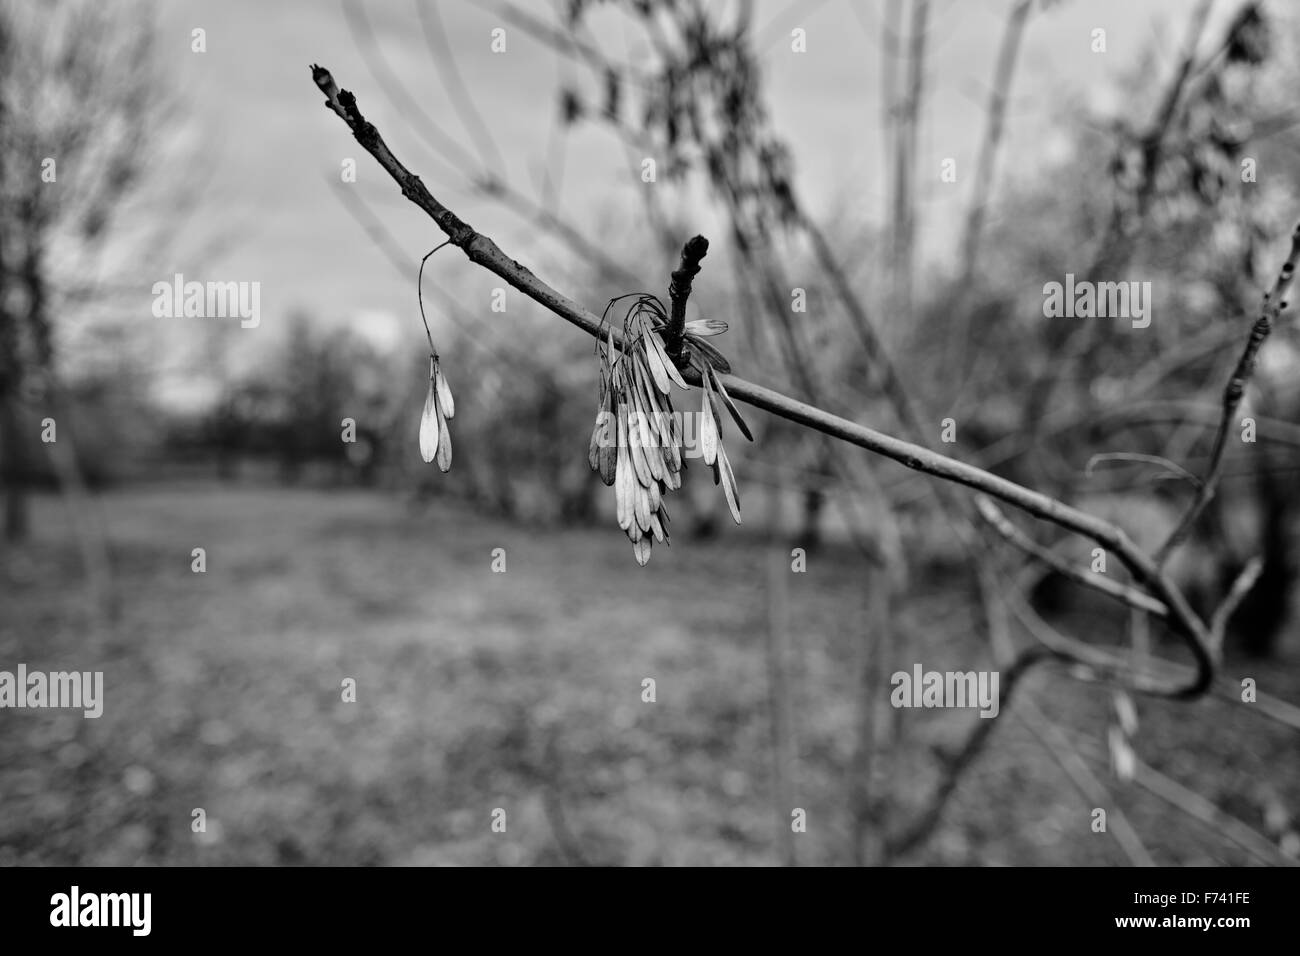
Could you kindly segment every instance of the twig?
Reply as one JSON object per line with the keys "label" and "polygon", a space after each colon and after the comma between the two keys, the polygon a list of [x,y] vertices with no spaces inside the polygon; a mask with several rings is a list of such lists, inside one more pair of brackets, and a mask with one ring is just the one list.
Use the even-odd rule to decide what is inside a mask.
{"label": "twig", "polygon": [[[920,846],[935,829],[964,772],[972,766],[998,721],[994,719],[976,718],[971,732],[961,749],[947,762],[946,775],[923,810],[918,813],[910,824],[885,842],[889,857],[899,856]],[[1041,647],[1032,647],[1021,653],[1013,664],[1000,672],[1000,708],[1005,711],[1015,687],[1033,665],[1047,656]]]}
{"label": "twig", "polygon": [[1108,807],[1108,823],[1118,845],[1134,866],[1151,867],[1156,865],[1140,837],[1105,786],[1084,761],[1064,731],[1036,706],[1026,695],[1018,705],[1014,715],[1033,734],[1066,774],[1085,799],[1093,806]]}
{"label": "twig", "polygon": [[[1238,819],[1226,813],[1209,800],[1135,757],[1134,782],[1141,787],[1204,825],[1212,831],[1234,843],[1262,862],[1271,865],[1295,865],[1269,839]],[[1100,760],[1095,745],[1083,744],[1084,750]]]}
{"label": "twig", "polygon": [[[556,397],[563,397],[564,392],[543,367],[538,364],[535,355],[527,351],[502,334],[483,336],[483,325],[470,320],[471,311],[445,289],[440,288],[447,310],[444,315],[460,332],[464,340],[486,355],[496,357],[506,355],[521,368],[531,369],[534,377],[531,381]],[[338,182],[337,177],[326,176],[331,191],[403,279],[409,279],[410,257],[356,191]]]}
{"label": "twig", "polygon": [[957,374],[958,387],[955,392],[954,407],[963,399],[966,384],[972,380],[979,366],[973,363],[969,368],[964,360],[973,353],[970,338],[974,312],[981,298],[970,294],[988,210],[992,202],[997,155],[1003,138],[1007,106],[1021,42],[1032,5],[1032,0],[1017,0],[1009,10],[998,53],[986,111],[987,121],[979,150],[961,245],[961,270],[957,288],[965,291],[955,309],[953,332],[949,335],[949,364]]}
{"label": "twig", "polygon": [[1085,465],[1084,474],[1091,477],[1097,465],[1113,462],[1132,462],[1158,465],[1171,475],[1186,480],[1198,487],[1202,480],[1181,466],[1167,458],[1157,455],[1128,452],[1095,453]]}
{"label": "twig", "polygon": [[647,79],[645,73],[632,65],[613,65],[596,45],[579,39],[570,31],[550,25],[521,8],[509,3],[496,3],[489,8],[505,21],[538,40],[565,53],[569,58],[583,61],[596,70],[616,68],[623,81],[630,80],[640,86],[646,85]]}
{"label": "twig", "polygon": [[1071,564],[1057,553],[1038,544],[1013,524],[986,495],[975,495],[976,506],[982,518],[996,530],[1007,541],[1079,584],[1097,590],[1133,607],[1163,617],[1168,617],[1168,609],[1165,604],[1138,589],[1121,583],[1103,575],[1091,573]]}
{"label": "twig", "polygon": [[1228,594],[1213,614],[1209,627],[1211,651],[1217,656],[1221,656],[1227,624],[1232,615],[1258,580],[1264,568],[1264,561],[1258,556],[1251,559],[1236,578]]}
{"label": "twig", "polygon": [[773,805],[778,847],[783,866],[798,866],[798,857],[794,832],[791,826],[791,811],[795,804],[794,790],[797,767],[797,746],[792,687],[788,596],[786,552],[773,550],[769,556],[768,567],[766,650],[770,742],[772,755]]}
{"label": "twig", "polygon": [[851,851],[854,864],[859,866],[880,865],[884,845],[882,816],[876,809],[884,803],[874,792],[874,777],[888,774],[876,774],[876,757],[883,756],[877,746],[880,714],[886,703],[885,691],[889,685],[889,662],[887,654],[892,642],[893,625],[889,617],[890,585],[888,575],[867,571],[864,582],[865,620],[872,622],[872,627],[864,632],[855,649],[856,691],[854,695],[856,715],[851,763],[850,812]]}
{"label": "twig", "polygon": [[1013,615],[1046,651],[1061,662],[1081,664],[1086,673],[1075,675],[1078,679],[1109,682],[1135,692],[1151,694],[1153,687],[1163,686],[1176,680],[1190,677],[1186,668],[1164,660],[1151,659],[1146,670],[1137,670],[1132,661],[1104,648],[1097,647],[1061,633],[1041,617],[1025,599],[1019,588],[1011,587],[1003,596]]}
{"label": "twig", "polygon": [[700,262],[707,254],[709,243],[703,236],[698,235],[687,241],[683,248],[679,268],[671,273],[669,290],[671,312],[665,338],[666,351],[678,364],[682,364],[682,351],[684,339],[686,306],[692,287],[692,280],[700,270]]}
{"label": "twig", "polygon": [[830,280],[863,345],[866,356],[879,370],[882,387],[902,426],[914,440],[922,441],[922,429],[920,417],[904,385],[903,380],[876,326],[859,297],[854,292],[843,269],[836,258],[832,247],[820,228],[807,216],[800,214],[799,224],[809,237],[819,264]]}
{"label": "twig", "polygon": [[[998,476],[909,442],[879,432],[728,373],[720,378],[733,398],[899,462],[910,468],[975,489],[1093,540],[1117,555],[1140,582],[1146,585],[1169,607],[1171,620],[1192,653],[1197,673],[1189,683],[1180,685],[1148,685],[1142,689],[1147,693],[1189,699],[1201,695],[1212,682],[1213,668],[1205,625],[1195,614],[1175,584],[1116,525]],[[357,140],[397,182],[404,196],[425,211],[467,258],[492,272],[552,312],[596,338],[604,334],[599,317],[549,286],[523,265],[508,257],[490,238],[476,231],[438,201],[417,177],[398,161],[373,125],[360,113],[353,93],[338,88],[328,69],[312,66],[313,81],[326,97],[326,105],[348,125]],[[682,370],[687,381],[696,382],[699,375],[689,370]],[[615,334],[615,345],[622,346],[621,336]]]}
{"label": "twig", "polygon": [[504,159],[462,79],[453,50],[447,40],[437,4],[416,2],[417,11],[432,60],[442,79],[443,85],[466,131],[473,140],[483,166],[501,180],[505,180],[506,170]]}
{"label": "twig", "polygon": [[[1094,281],[1124,267],[1132,258],[1142,233],[1155,189],[1157,172],[1170,130],[1196,61],[1196,52],[1211,4],[1210,0],[1201,0],[1191,16],[1180,62],[1163,95],[1161,104],[1151,124],[1138,140],[1143,155],[1141,177],[1133,190],[1132,227],[1126,206],[1117,195],[1114,199],[1111,214],[1084,278]],[[1034,444],[1039,439],[1047,410],[1061,405],[1055,399],[1056,389],[1069,378],[1058,374],[1060,368],[1067,368],[1082,358],[1089,345],[1089,327],[1094,337],[1102,327],[1081,323],[1072,327],[1056,350],[1056,360],[1047,364],[1031,387],[1025,407]],[[1083,393],[1083,406],[1089,410],[1094,403]]]}
{"label": "twig", "polygon": [[893,266],[894,292],[896,303],[908,321],[912,319],[914,273],[914,251],[916,216],[916,182],[913,173],[917,155],[919,123],[923,91],[925,51],[929,10],[929,0],[911,0],[911,14],[907,60],[907,89],[900,108],[901,118],[895,143],[894,196],[894,251]]}
{"label": "twig", "polygon": [[545,747],[545,769],[538,767],[533,771],[541,788],[541,795],[544,811],[549,823],[557,846],[566,863],[572,866],[587,866],[592,865],[582,849],[581,842],[570,826],[565,812],[564,789],[565,772],[563,755],[559,742],[559,734],[553,730],[547,733]]}
{"label": "twig", "polygon": [[1300,256],[1300,225],[1293,231],[1291,249],[1281,268],[1271,291],[1265,294],[1259,316],[1254,323],[1246,344],[1223,393],[1222,416],[1215,439],[1209,469],[1192,503],[1177,526],[1155,554],[1156,565],[1162,568],[1176,547],[1187,537],[1192,527],[1214,495],[1222,470],[1228,438],[1235,428],[1234,420],[1248,383],[1254,372],[1259,350],[1286,305],[1285,296],[1292,283]]}
{"label": "twig", "polygon": [[990,91],[987,109],[987,123],[976,165],[975,178],[962,241],[962,269],[959,287],[966,288],[974,276],[981,235],[993,184],[997,153],[1002,139],[1009,93],[1025,25],[1032,8],[1032,0],[1018,0],[1009,11],[998,55],[993,85]]}
{"label": "twig", "polygon": [[437,158],[449,168],[461,173],[473,187],[497,199],[526,221],[548,231],[579,254],[597,263],[629,285],[635,277],[588,239],[574,226],[554,215],[528,196],[512,187],[507,180],[494,176],[490,169],[476,177],[462,171],[476,166],[473,156],[437,123],[404,85],[382,57],[368,19],[360,4],[345,0],[343,7],[346,21],[361,52],[365,66]]}

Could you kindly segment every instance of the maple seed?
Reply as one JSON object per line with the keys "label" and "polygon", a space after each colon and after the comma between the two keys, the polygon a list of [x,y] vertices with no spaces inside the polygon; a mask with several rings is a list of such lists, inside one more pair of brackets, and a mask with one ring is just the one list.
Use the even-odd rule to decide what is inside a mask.
{"label": "maple seed", "polygon": [[[673,410],[670,387],[688,388],[679,368],[669,355],[663,338],[670,319],[661,302],[651,294],[632,294],[611,299],[601,320],[606,322],[615,303],[632,300],[623,318],[621,345],[615,346],[612,325],[596,345],[599,361],[597,414],[588,445],[588,464],[615,493],[617,522],[632,544],[636,561],[643,566],[648,562],[655,542],[670,544],[665,496],[681,487],[685,462],[683,436]],[[686,323],[685,358],[701,374],[701,447],[716,484],[721,484],[734,521],[740,523],[739,496],[734,474],[722,444],[720,403],[724,406],[747,439],[753,436],[719,379],[718,373],[729,371],[729,362],[713,347],[702,340],[726,332],[727,323],[710,319]]]}
{"label": "maple seed", "polygon": [[451,392],[441,371],[437,356],[431,354],[429,386],[423,408],[419,430],[419,441],[421,456],[425,462],[435,461],[442,472],[449,471],[452,457],[451,442],[447,421],[454,416],[454,404]]}
{"label": "maple seed", "polygon": [[436,413],[435,384],[431,378],[425,401],[419,429],[419,440],[421,455],[425,462],[432,462],[437,452],[440,429],[440,420]]}

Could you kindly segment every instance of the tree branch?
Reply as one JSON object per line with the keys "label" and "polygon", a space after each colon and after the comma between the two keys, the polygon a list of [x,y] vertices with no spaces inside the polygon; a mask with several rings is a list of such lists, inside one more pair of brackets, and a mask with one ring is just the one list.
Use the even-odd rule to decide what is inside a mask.
{"label": "tree branch", "polygon": [[[1210,685],[1214,674],[1207,630],[1175,585],[1117,526],[1050,497],[973,466],[847,420],[737,376],[726,374],[720,380],[733,398],[899,462],[909,468],[975,489],[1095,541],[1117,555],[1134,576],[1168,606],[1172,623],[1189,647],[1197,666],[1194,678],[1186,684],[1154,685],[1145,689],[1148,693],[1179,698],[1199,697]],[[597,338],[607,333],[596,315],[551,287],[520,263],[507,256],[490,238],[476,231],[437,200],[417,177],[396,158],[375,127],[362,116],[353,93],[339,88],[328,70],[313,64],[313,80],[326,98],[326,105],[348,125],[357,141],[376,159],[400,187],[403,195],[426,212],[446,235],[472,261],[494,273],[545,308]],[[688,368],[681,370],[687,381],[698,384],[698,374]],[[614,333],[615,345],[622,347],[621,335]]]}
{"label": "tree branch", "polygon": [[700,262],[707,253],[709,243],[705,237],[697,235],[686,243],[682,251],[679,268],[671,273],[669,292],[671,304],[671,313],[665,339],[666,352],[679,365],[683,364],[682,357],[686,304],[691,291],[693,278],[700,270]]}
{"label": "tree branch", "polygon": [[1186,538],[1195,522],[1213,497],[1222,472],[1228,437],[1235,427],[1233,420],[1244,396],[1245,389],[1254,372],[1259,350],[1286,304],[1284,297],[1292,283],[1300,256],[1300,225],[1293,231],[1291,249],[1280,270],[1272,290],[1264,295],[1260,314],[1253,325],[1246,344],[1223,393],[1222,414],[1206,475],[1192,503],[1177,526],[1156,553],[1156,564],[1162,567],[1179,544]]}
{"label": "tree branch", "polygon": [[988,523],[1005,539],[1031,556],[1043,562],[1071,580],[1086,587],[1093,588],[1134,608],[1151,613],[1163,618],[1168,616],[1168,609],[1164,604],[1144,592],[1104,576],[1086,571],[1071,564],[1059,554],[1037,543],[1013,524],[986,495],[976,495],[976,506],[982,518]]}

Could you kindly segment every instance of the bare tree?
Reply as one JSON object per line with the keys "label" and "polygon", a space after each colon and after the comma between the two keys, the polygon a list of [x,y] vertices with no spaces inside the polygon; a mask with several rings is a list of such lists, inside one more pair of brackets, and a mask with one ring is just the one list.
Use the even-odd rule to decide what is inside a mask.
{"label": "bare tree", "polygon": [[[108,5],[82,0],[36,5],[4,0],[0,5],[0,212],[0,464],[5,496],[5,536],[14,541],[26,535],[30,455],[40,433],[38,409],[66,408],[60,385],[59,347],[75,307],[109,293],[95,281],[96,268],[126,201],[139,190],[151,164],[150,147],[166,114],[162,92],[166,87],[156,78],[148,18],[137,4]],[[72,433],[65,420],[56,435],[63,448],[51,459],[65,491],[76,495],[81,475],[70,452]]]}

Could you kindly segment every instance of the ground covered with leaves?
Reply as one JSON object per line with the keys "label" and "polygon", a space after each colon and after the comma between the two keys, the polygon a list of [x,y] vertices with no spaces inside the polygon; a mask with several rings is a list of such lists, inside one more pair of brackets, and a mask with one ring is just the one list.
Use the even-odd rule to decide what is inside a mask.
{"label": "ground covered with leaves", "polygon": [[[768,864],[781,862],[773,792],[767,665],[769,546],[739,530],[710,543],[681,536],[640,569],[614,529],[525,530],[442,502],[419,508],[387,493],[166,487],[109,493],[103,501],[115,550],[119,620],[106,629],[87,596],[77,551],[56,498],[37,501],[32,543],[0,552],[0,669],[105,671],[105,713],[95,721],[67,711],[0,710],[0,864]],[[804,574],[790,574],[788,618],[798,660],[794,708],[798,740],[794,803],[808,814],[795,848],[802,864],[852,863],[852,805],[858,661],[874,630],[863,595],[864,565],[850,553],[813,551]],[[1015,714],[1013,700],[930,838],[903,863],[1105,865],[1127,863],[1112,834],[1092,833],[1092,806]],[[1300,783],[1297,734],[1228,701],[1209,699],[1190,704],[1139,701],[1138,756],[1263,834],[1292,826]],[[1046,671],[1029,679],[1026,691],[1082,748],[1086,762],[1158,863],[1239,864],[1258,862],[1235,843],[1110,771],[1105,758],[1111,700],[1107,692]],[[883,741],[873,785],[881,828],[897,828],[922,806],[938,773],[935,755],[961,743],[974,712],[904,710],[896,713],[897,739]],[[937,574],[920,574],[893,617],[904,660],[943,670],[992,666],[978,639],[971,596]],[[1286,700],[1300,700],[1296,645],[1268,665],[1228,663]],[[192,548],[206,549],[206,573],[191,572]],[[357,702],[342,701],[341,682],[356,679]],[[646,677],[656,680],[656,703],[641,700]],[[491,830],[496,808],[506,810],[506,832]],[[505,573],[492,572],[496,548],[505,549]],[[205,811],[206,831],[193,833],[194,809]]]}

